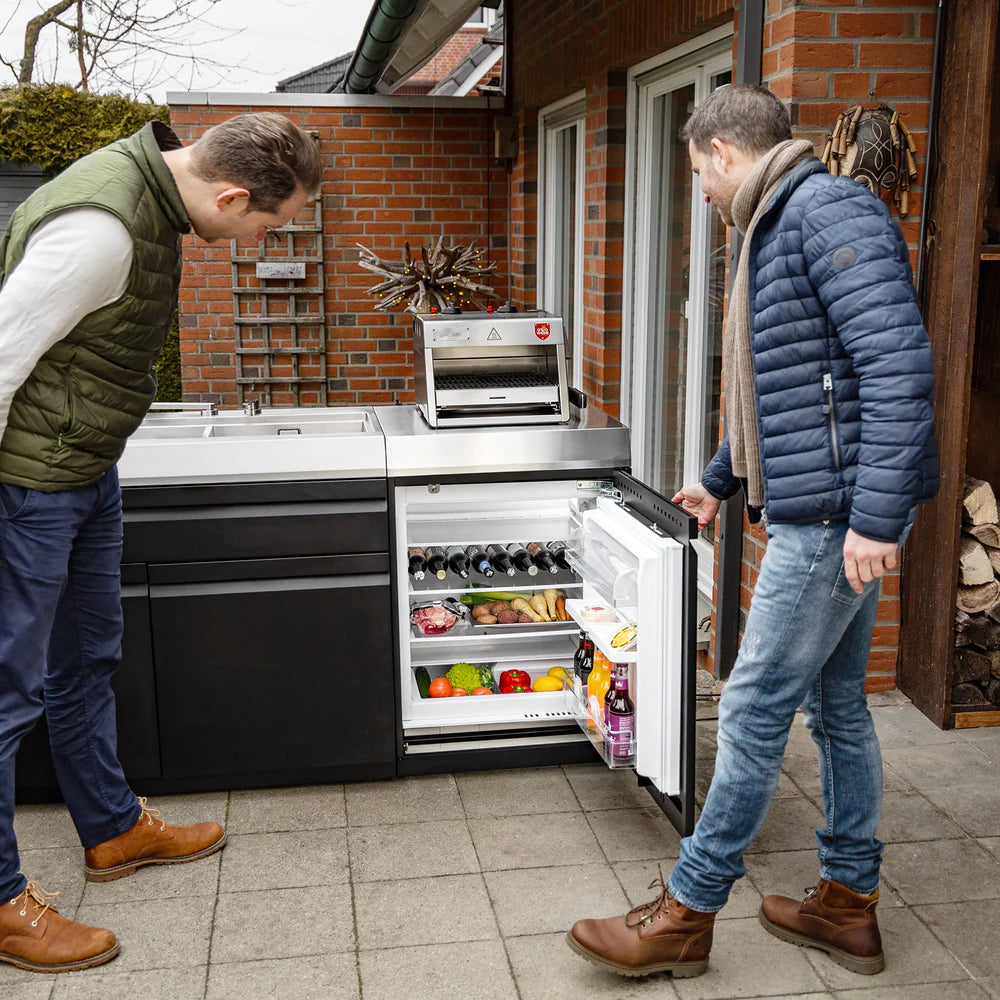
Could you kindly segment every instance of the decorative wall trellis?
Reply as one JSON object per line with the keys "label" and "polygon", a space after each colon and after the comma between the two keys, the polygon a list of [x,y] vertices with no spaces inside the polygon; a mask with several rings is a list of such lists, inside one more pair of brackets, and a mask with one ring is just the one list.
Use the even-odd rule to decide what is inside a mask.
{"label": "decorative wall trellis", "polygon": [[327,372],[324,262],[321,205],[318,198],[311,207],[312,218],[302,221],[307,209],[286,227],[268,231],[256,245],[231,242],[233,313],[237,388],[240,402],[258,398],[263,405],[325,405]]}

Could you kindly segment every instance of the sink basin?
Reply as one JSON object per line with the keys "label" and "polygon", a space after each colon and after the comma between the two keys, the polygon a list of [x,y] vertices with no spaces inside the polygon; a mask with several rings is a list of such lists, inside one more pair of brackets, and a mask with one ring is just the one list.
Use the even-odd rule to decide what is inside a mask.
{"label": "sink basin", "polygon": [[385,476],[385,449],[380,427],[371,410],[363,407],[265,408],[255,416],[238,409],[223,410],[214,415],[198,412],[157,411],[149,414],[129,440],[119,464],[120,481],[126,486],[328,478],[377,478]]}
{"label": "sink basin", "polygon": [[132,436],[137,439],[207,439],[237,437],[297,437],[303,435],[323,435],[366,434],[374,431],[374,425],[369,414],[362,410],[327,408],[309,410],[297,409],[265,409],[258,415],[249,415],[239,410],[225,411],[210,417],[200,413],[181,414],[172,412],[150,414]]}

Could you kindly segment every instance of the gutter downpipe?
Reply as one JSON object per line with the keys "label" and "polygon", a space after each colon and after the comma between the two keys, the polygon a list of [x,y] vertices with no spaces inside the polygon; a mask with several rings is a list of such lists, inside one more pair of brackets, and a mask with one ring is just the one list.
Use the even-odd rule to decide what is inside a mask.
{"label": "gutter downpipe", "polygon": [[[741,568],[743,553],[743,531],[744,501],[742,493],[724,502],[721,509],[717,589],[716,640],[714,671],[716,679],[728,678],[736,659],[739,645]],[[736,82],[760,85],[762,78],[762,47],[764,20],[764,0],[742,0],[739,6],[739,20],[737,42]],[[739,232],[733,229],[730,251],[730,281],[734,280],[741,243]]]}
{"label": "gutter downpipe", "polygon": [[918,300],[922,309],[925,304],[925,294],[924,281],[933,186],[936,179],[937,156],[936,137],[940,92],[940,80],[942,69],[940,65],[945,12],[943,0],[938,0],[935,31],[927,143],[917,259],[915,282]]}
{"label": "gutter downpipe", "polygon": [[361,40],[346,71],[344,87],[346,93],[371,93],[380,74],[388,63],[393,53],[395,44],[407,21],[418,6],[418,0],[377,0],[372,8],[362,33]]}

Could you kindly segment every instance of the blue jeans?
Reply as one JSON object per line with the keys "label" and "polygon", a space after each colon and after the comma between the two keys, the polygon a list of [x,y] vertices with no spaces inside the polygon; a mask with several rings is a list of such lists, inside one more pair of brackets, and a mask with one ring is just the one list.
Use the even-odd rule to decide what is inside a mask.
{"label": "blue jeans", "polygon": [[121,492],[115,467],[93,484],[64,492],[48,493],[0,483],[0,904],[18,894],[24,887],[13,829],[15,756],[22,737],[32,730],[44,710],[49,731],[52,759],[65,801],[84,847],[95,846],[127,830],[138,820],[141,811],[118,763],[115,703],[109,680],[120,662],[122,627],[120,564],[122,544]]}
{"label": "blue jeans", "polygon": [[777,785],[787,738],[797,709],[802,706],[818,755],[826,825],[817,831],[820,878],[839,882],[864,895],[876,889],[883,844],[874,837],[881,813],[882,779],[881,753],[863,689],[878,600],[878,580],[865,585],[863,594],[854,593],[845,579],[842,553],[847,521],[833,521],[810,525],[769,525],[768,545],[754,593],[740,652],[720,701],[716,770],[693,836],[682,840],[680,857],[669,879],[671,894],[686,907],[710,913],[723,908],[734,882],[744,874],[743,853],[762,827]]}

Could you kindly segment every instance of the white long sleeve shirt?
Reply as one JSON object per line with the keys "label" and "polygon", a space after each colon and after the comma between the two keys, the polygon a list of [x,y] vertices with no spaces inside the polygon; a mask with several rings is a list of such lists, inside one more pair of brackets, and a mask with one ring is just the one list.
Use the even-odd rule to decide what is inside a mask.
{"label": "white long sleeve shirt", "polygon": [[48,349],[67,335],[87,315],[119,298],[125,290],[132,265],[133,245],[128,229],[115,215],[100,208],[82,207],[61,212],[44,221],[29,238],[23,256],[0,289],[0,437],[2,441],[13,397]]}

